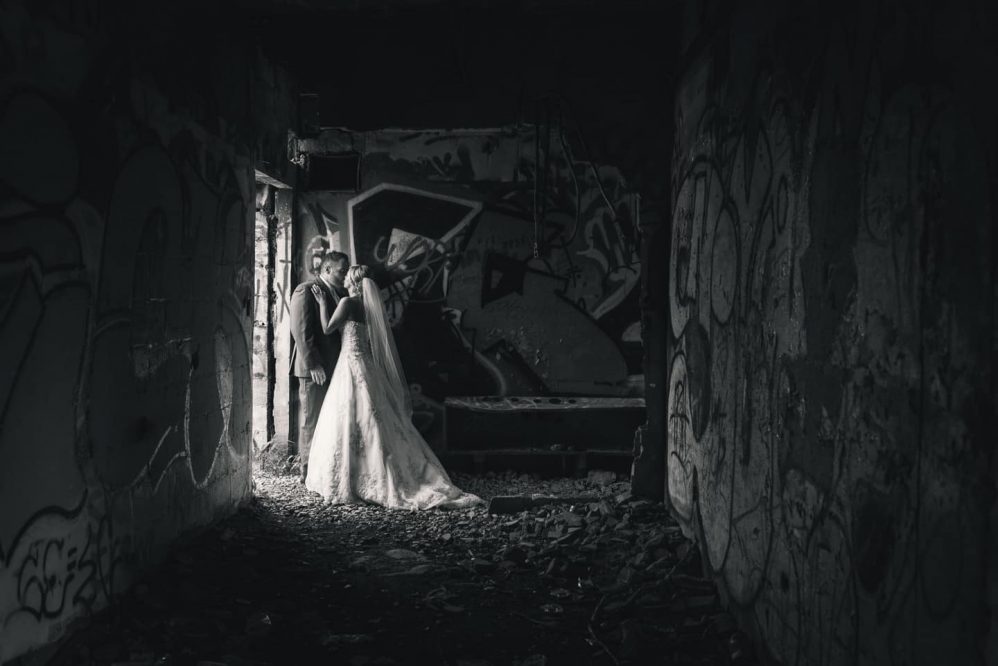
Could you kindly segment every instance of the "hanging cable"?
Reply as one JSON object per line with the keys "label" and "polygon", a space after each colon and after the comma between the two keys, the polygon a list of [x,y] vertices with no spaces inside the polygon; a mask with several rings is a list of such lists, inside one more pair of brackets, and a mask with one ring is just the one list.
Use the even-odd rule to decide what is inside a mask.
{"label": "hanging cable", "polygon": [[584,154],[584,158],[590,169],[596,182],[597,187],[607,207],[614,222],[617,222],[617,213],[614,207],[611,203],[600,178],[597,166],[593,160],[580,125],[575,115],[571,113],[571,109],[566,99],[558,93],[548,93],[540,99],[553,99],[559,104],[559,108],[566,110],[569,118],[574,126],[575,132]]}
{"label": "hanging cable", "polygon": [[558,135],[563,154],[566,161],[569,173],[572,179],[575,191],[575,223],[571,234],[564,238],[559,246],[554,247],[566,248],[573,241],[577,234],[581,223],[581,188],[574,167],[574,157],[566,140],[564,130],[564,114],[563,105],[559,104],[558,109]]}

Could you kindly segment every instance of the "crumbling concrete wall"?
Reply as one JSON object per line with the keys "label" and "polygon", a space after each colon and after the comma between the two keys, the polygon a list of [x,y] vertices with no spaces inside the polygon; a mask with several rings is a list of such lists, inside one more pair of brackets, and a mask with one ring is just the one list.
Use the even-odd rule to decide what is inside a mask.
{"label": "crumbling concrete wall", "polygon": [[257,126],[244,113],[276,90],[260,77],[256,53],[219,34],[185,35],[181,19],[162,10],[157,18],[114,12],[87,2],[45,3],[43,7],[0,1],[0,386],[0,663],[61,637],[74,620],[102,606],[160,556],[176,536],[231,511],[250,494],[250,348],[253,294],[254,161],[287,137],[278,113],[267,127]]}
{"label": "crumbling concrete wall", "polygon": [[273,428],[273,411],[270,407],[270,387],[274,382],[272,363],[274,353],[270,319],[272,285],[273,237],[272,227],[275,220],[273,213],[274,190],[269,185],[256,183],[256,209],[254,223],[254,292],[252,350],[252,393],[253,397],[252,420],[252,440],[255,453],[267,448]]}
{"label": "crumbling concrete wall", "polygon": [[292,370],[290,365],[293,342],[291,333],[290,300],[298,281],[294,274],[296,260],[292,236],[294,191],[287,189],[279,189],[275,193],[274,239],[274,278],[270,288],[270,318],[273,328],[273,412],[274,430],[271,448],[284,454],[296,452],[297,427],[296,412],[297,386],[291,378]]}
{"label": "crumbling concrete wall", "polygon": [[675,104],[676,139],[669,283],[668,495],[674,512],[699,541],[704,558],[731,602],[778,662],[789,664],[980,664],[985,649],[985,591],[987,523],[994,486],[988,461],[995,447],[992,382],[996,118],[995,73],[994,12],[965,3],[914,9],[903,3],[757,3],[751,6],[693,2],[686,16],[685,63]]}

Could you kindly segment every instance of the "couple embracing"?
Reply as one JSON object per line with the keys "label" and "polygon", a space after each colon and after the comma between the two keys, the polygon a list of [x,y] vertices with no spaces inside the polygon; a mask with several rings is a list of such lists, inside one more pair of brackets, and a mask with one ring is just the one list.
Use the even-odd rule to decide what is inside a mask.
{"label": "couple embracing", "polygon": [[392,508],[420,509],[439,508],[465,508],[482,503],[481,499],[456,487],[411,420],[413,406],[379,291],[368,266],[350,265],[347,255],[339,252],[325,253],[316,280],[298,285],[291,299],[291,323],[294,346],[291,361],[293,373],[299,378],[299,450],[304,486],[333,503],[368,502]]}

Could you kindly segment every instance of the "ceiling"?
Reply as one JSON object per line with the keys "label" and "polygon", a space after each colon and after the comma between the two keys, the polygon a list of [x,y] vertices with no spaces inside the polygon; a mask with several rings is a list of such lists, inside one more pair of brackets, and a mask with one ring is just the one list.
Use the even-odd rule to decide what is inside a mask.
{"label": "ceiling", "polygon": [[604,10],[623,11],[658,11],[665,5],[676,5],[678,0],[421,0],[231,0],[235,5],[256,16],[301,15],[315,16],[320,15],[335,16],[352,15],[383,16],[392,14],[445,9],[455,11],[476,12],[487,11],[517,13],[575,13]]}
{"label": "ceiling", "polygon": [[662,99],[655,88],[666,80],[673,60],[673,36],[682,0],[226,0],[226,20],[241,16],[243,28],[271,60],[284,66],[299,83],[300,90],[319,94],[320,124],[361,130],[385,127],[429,128],[502,126],[529,119],[535,100],[552,93],[572,100],[572,107],[594,109],[593,100],[632,100],[636,97]]}

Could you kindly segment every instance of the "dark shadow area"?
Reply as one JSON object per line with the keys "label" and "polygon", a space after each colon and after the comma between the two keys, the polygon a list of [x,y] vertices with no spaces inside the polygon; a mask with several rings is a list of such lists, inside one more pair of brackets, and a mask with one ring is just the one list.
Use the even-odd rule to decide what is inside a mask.
{"label": "dark shadow area", "polygon": [[546,480],[513,473],[454,479],[487,499],[503,494],[544,495],[565,500],[512,514],[490,515],[485,510],[405,512],[365,505],[327,506],[290,477],[258,472],[254,501],[233,516],[173,549],[166,563],[73,635],[49,663],[59,665],[106,664],[401,664],[526,665],[642,663],[728,664],[732,619],[720,610],[713,583],[701,578],[698,554],[660,506],[630,497],[627,483],[610,482],[614,476]]}

